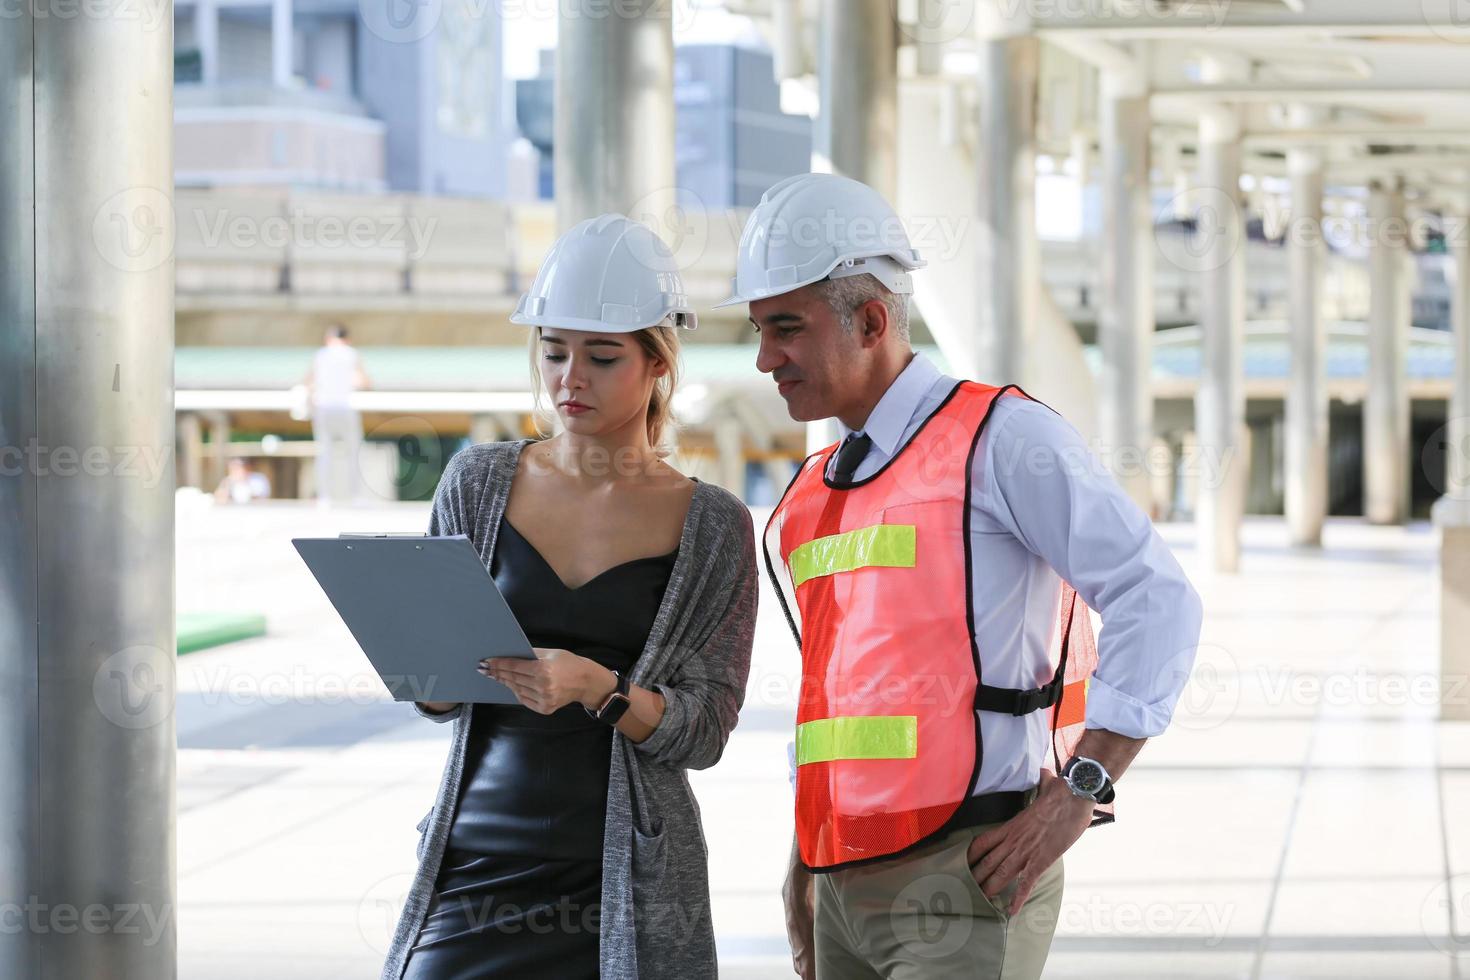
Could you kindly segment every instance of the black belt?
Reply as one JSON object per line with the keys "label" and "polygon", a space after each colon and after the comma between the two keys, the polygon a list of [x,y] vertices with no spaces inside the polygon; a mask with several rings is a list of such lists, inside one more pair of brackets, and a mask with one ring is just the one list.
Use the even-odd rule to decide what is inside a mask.
{"label": "black belt", "polygon": [[1024,791],[1002,791],[971,796],[961,803],[950,819],[950,825],[956,828],[1003,822],[1017,815],[1034,801],[1037,794],[1036,788]]}

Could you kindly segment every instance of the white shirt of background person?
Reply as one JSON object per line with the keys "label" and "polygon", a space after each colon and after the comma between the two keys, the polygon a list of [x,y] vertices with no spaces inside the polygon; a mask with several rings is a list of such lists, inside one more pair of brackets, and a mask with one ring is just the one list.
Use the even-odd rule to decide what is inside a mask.
{"label": "white shirt of background person", "polygon": [[360,354],[352,347],[344,343],[326,345],[317,350],[313,358],[312,375],[312,405],[317,408],[345,409],[349,407],[351,391],[355,390],[360,370]]}

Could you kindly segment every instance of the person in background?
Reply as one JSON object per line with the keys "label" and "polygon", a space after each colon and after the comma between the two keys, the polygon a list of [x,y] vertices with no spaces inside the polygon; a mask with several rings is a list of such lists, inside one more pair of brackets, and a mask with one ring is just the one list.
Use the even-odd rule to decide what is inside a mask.
{"label": "person in background", "polygon": [[360,412],[351,405],[351,392],[371,388],[370,380],[362,367],[360,353],[349,344],[347,327],[334,323],[325,333],[323,346],[316,351],[306,379],[316,453],[316,490],[319,504],[328,505],[337,489],[339,468],[345,468],[342,490],[348,500],[355,500],[359,494],[360,474],[357,457],[362,439],[362,422]]}
{"label": "person in background", "polygon": [[269,479],[262,473],[255,471],[248,460],[238,457],[229,459],[227,466],[227,473],[214,492],[214,497],[217,502],[242,504],[258,499],[265,499],[271,497],[271,487]]}

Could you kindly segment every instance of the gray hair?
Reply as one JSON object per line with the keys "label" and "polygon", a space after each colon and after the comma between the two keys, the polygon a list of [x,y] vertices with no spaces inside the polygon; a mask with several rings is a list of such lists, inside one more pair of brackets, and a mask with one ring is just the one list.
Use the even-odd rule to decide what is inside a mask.
{"label": "gray hair", "polygon": [[870,300],[880,300],[887,308],[890,323],[905,344],[910,343],[909,322],[909,297],[904,294],[896,294],[892,292],[870,273],[836,279],[825,280],[820,283],[824,300],[838,318],[843,330],[851,334],[855,327],[854,314],[859,307]]}

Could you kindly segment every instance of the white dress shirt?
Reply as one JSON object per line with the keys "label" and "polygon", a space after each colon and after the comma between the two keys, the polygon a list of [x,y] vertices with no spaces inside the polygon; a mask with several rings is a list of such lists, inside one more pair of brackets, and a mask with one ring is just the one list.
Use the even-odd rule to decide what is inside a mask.
{"label": "white dress shirt", "polygon": [[[1049,682],[1055,673],[1049,649],[1061,577],[1101,616],[1098,665],[1089,688],[1084,724],[1138,739],[1164,732],[1192,667],[1202,622],[1201,600],[1145,513],[1128,497],[1072,426],[1044,404],[1009,396],[995,404],[974,455],[971,485],[971,546],[975,636],[987,685],[1029,689]],[[877,403],[863,428],[873,445],[854,473],[862,481],[891,459],[958,383],[918,353]],[[1039,782],[1039,771],[1050,750],[1049,711],[1038,711],[1019,717],[982,710],[979,714],[983,753],[974,793],[1030,789]]]}

